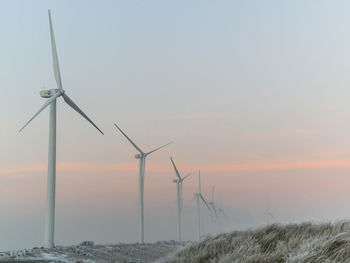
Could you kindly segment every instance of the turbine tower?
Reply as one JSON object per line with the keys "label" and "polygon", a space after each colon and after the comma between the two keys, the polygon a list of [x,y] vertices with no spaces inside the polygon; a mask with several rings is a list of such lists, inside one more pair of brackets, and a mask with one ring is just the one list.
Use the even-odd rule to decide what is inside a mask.
{"label": "turbine tower", "polygon": [[173,142],[170,142],[155,149],[149,152],[143,152],[126,134],[114,123],[115,126],[125,137],[136,149],[139,153],[135,155],[135,159],[139,159],[139,243],[144,243],[144,185],[145,167],[146,157],[152,153],[172,143]]}
{"label": "turbine tower", "polygon": [[172,181],[177,184],[177,226],[177,237],[178,241],[181,241],[181,220],[182,202],[182,185],[183,181],[191,174],[188,174],[182,178],[181,177],[179,172],[171,156],[170,155],[170,159],[174,168],[176,176],[179,178]]}
{"label": "turbine tower", "polygon": [[52,23],[50,10],[48,10],[50,30],[52,53],[54,74],[57,85],[57,89],[44,90],[40,92],[41,97],[48,99],[39,110],[19,131],[20,132],[39,114],[47,107],[50,105],[49,124],[49,140],[48,163],[47,195],[46,213],[45,222],[45,231],[44,244],[46,248],[54,248],[54,231],[55,209],[55,192],[56,170],[56,99],[61,96],[62,96],[65,102],[89,122],[102,134],[103,133],[87,116],[68,96],[63,89],[62,84],[58,59]]}
{"label": "turbine tower", "polygon": [[198,175],[198,193],[195,193],[195,195],[197,202],[197,219],[198,235],[198,239],[199,241],[201,236],[200,215],[200,200],[205,204],[209,211],[210,211],[210,207],[204,198],[201,193],[200,173],[200,171],[199,170]]}

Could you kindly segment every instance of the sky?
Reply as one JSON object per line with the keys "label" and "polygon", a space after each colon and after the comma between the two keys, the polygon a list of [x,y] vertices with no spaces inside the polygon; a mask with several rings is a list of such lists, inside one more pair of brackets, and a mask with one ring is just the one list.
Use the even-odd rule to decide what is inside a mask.
{"label": "sky", "polygon": [[[43,245],[48,147],[48,108],[20,133],[17,132],[45,101],[39,95],[40,90],[56,87],[53,73],[47,10],[51,8],[63,86],[67,93],[104,132],[104,137],[59,98],[57,105],[57,165],[55,241],[59,245],[68,245],[91,239],[99,243],[137,242],[138,164],[134,158],[135,150],[113,126],[115,121],[145,152],[170,141],[174,143],[147,158],[145,185],[145,241],[176,239],[176,186],[172,181],[175,177],[169,158],[173,157],[180,171],[193,174],[184,183],[183,239],[190,240],[196,239],[196,208],[193,194],[197,189],[197,172],[201,170],[203,195],[210,200],[212,186],[215,186],[215,198],[228,215],[228,219],[218,218],[214,232],[251,228],[266,224],[266,205],[275,218],[269,220],[282,223],[309,221],[321,222],[348,219],[350,215],[350,113],[349,101],[350,93],[350,22],[348,1],[301,0],[287,1],[195,1],[88,1],[0,0],[0,88],[1,92],[0,115],[0,251]],[[203,233],[210,233],[210,214],[202,207]]]}

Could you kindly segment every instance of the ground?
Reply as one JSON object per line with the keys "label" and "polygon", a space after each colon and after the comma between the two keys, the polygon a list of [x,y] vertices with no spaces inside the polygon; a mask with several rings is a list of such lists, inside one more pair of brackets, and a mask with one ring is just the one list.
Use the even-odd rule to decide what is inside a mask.
{"label": "ground", "polygon": [[31,262],[44,263],[52,262],[61,263],[103,263],[107,262],[130,263],[152,262],[159,263],[350,263],[350,220],[334,223],[306,223],[282,225],[276,224],[249,230],[224,233],[214,236],[205,236],[198,242],[179,243],[174,241],[167,241],[143,244],[92,245],[88,242],[77,246],[59,247],[52,249],[37,248],[24,250],[0,253],[0,262],[20,262],[27,263]]}
{"label": "ground", "polygon": [[40,263],[46,263],[50,262],[59,263],[103,263],[107,262],[124,263],[138,263],[145,262],[143,263],[154,262],[163,257],[170,255],[186,245],[185,244],[173,241],[161,241],[161,242],[138,244],[126,244],[104,245],[92,245],[62,246],[58,246],[52,249],[38,248],[20,250],[16,251],[0,252],[0,263],[10,262],[25,263],[29,263],[33,262]]}

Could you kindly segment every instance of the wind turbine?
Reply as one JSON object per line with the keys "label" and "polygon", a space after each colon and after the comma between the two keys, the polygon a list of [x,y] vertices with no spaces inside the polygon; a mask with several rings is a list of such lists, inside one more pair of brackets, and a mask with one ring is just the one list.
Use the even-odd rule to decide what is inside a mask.
{"label": "wind turbine", "polygon": [[214,227],[214,215],[215,213],[215,218],[219,217],[218,216],[215,203],[214,200],[214,185],[212,188],[212,197],[210,202],[208,202],[208,203],[210,207],[210,211],[211,225],[211,230],[213,233]]}
{"label": "wind turbine", "polygon": [[275,218],[271,212],[270,213],[269,202],[268,197],[266,197],[266,205],[265,209],[266,217],[267,222],[266,222],[268,226],[270,224],[270,220],[268,219],[272,218],[274,220]]}
{"label": "wind turbine", "polygon": [[170,155],[170,159],[174,168],[176,176],[179,178],[172,181],[177,184],[177,226],[177,237],[178,241],[181,241],[181,220],[182,202],[182,185],[183,181],[191,174],[188,174],[182,178],[181,177],[179,172],[171,156]]}
{"label": "wind turbine", "polygon": [[[214,195],[214,185],[212,188],[212,195],[210,203],[209,201],[208,203],[211,209],[211,229],[213,233],[214,231],[214,218],[218,219],[220,217],[219,214],[219,213],[223,215],[224,218],[228,219],[227,215],[226,214],[222,208],[215,202]],[[214,216],[215,214],[215,218]]]}
{"label": "wind turbine", "polygon": [[205,204],[209,211],[210,211],[210,207],[204,198],[201,193],[200,173],[200,171],[199,170],[198,177],[198,193],[195,193],[195,195],[197,202],[197,217],[198,223],[197,221],[198,233],[198,240],[199,240],[201,235],[200,218],[200,200]]}
{"label": "wind turbine", "polygon": [[149,152],[143,152],[126,134],[114,123],[115,126],[125,137],[136,149],[139,153],[135,155],[135,159],[139,159],[139,243],[144,243],[144,185],[145,167],[146,157],[152,153],[172,143],[173,142],[170,142],[155,149]]}
{"label": "wind turbine", "polygon": [[50,30],[54,74],[57,85],[57,89],[44,90],[40,92],[40,96],[48,99],[39,110],[20,130],[20,132],[41,112],[50,105],[49,126],[49,140],[48,163],[47,197],[45,224],[45,234],[44,243],[46,248],[54,248],[54,231],[55,209],[55,191],[56,169],[56,99],[61,96],[62,96],[65,102],[89,122],[102,134],[103,133],[87,116],[68,96],[62,88],[62,84],[58,59],[52,23],[50,10],[48,10]]}

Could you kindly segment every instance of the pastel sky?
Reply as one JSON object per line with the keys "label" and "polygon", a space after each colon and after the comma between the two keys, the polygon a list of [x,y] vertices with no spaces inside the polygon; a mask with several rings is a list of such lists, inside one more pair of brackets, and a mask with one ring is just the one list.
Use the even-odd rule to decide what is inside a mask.
{"label": "pastel sky", "polygon": [[[173,140],[172,145],[152,155],[147,161],[145,189],[145,224],[147,241],[176,239],[176,189],[172,181],[174,174],[168,157],[172,155],[180,171],[194,173],[184,185],[184,239],[195,239],[195,205],[193,194],[197,188],[196,172],[201,168],[203,195],[209,198],[211,187],[215,184],[216,198],[229,216],[228,220],[219,219],[215,231],[224,231],[258,226],[266,223],[265,208],[267,202],[277,222],[322,221],[350,218],[350,32],[349,1],[298,0],[288,1],[205,1],[134,1],[38,0],[34,1],[0,0],[0,88],[1,92],[0,115],[0,250],[38,246],[43,243],[48,137],[48,110],[43,111],[21,134],[17,132],[45,101],[39,95],[41,88],[56,88],[52,67],[47,10],[51,9],[61,71],[63,87],[69,95],[105,133],[104,137],[59,98],[58,105],[57,138],[56,243],[60,245],[75,244],[85,239],[101,243],[133,242],[137,240],[138,167],[134,149],[113,126],[114,121],[143,149],[149,150]],[[203,233],[210,230],[209,215],[203,208]]]}

